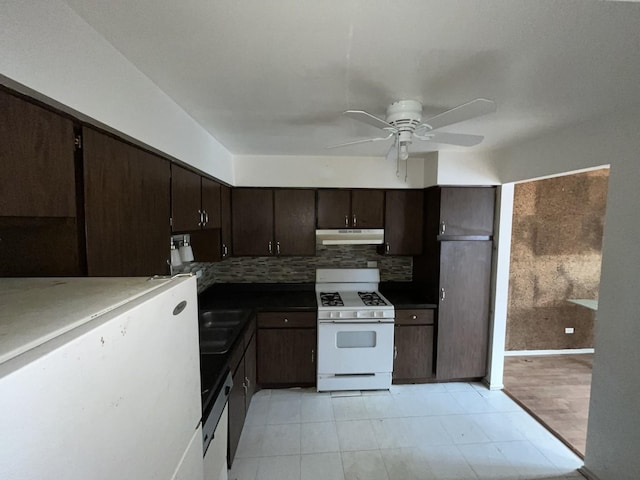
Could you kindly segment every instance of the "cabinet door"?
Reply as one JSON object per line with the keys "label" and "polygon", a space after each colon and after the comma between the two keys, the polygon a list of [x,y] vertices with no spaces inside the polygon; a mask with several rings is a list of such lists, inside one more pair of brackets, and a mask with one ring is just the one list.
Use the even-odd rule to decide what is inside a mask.
{"label": "cabinet door", "polygon": [[235,456],[244,424],[246,414],[245,401],[244,360],[242,360],[232,377],[233,384],[228,401],[228,464],[231,465]]}
{"label": "cabinet door", "polygon": [[256,390],[256,379],[257,375],[256,366],[256,349],[257,345],[256,336],[254,333],[248,343],[245,353],[245,381],[247,386],[245,400],[245,409],[248,411],[252,397]]}
{"label": "cabinet door", "polygon": [[89,128],[83,128],[83,137],[85,216],[88,275],[93,276],[143,276],[168,273],[168,266],[170,230],[170,167],[169,162],[114,138]]}
{"label": "cabinet door", "polygon": [[316,346],[316,329],[282,328],[284,329],[258,329],[257,359],[258,373],[258,381],[261,386],[303,386],[315,384],[316,378],[315,350]]}
{"label": "cabinet door", "polygon": [[221,185],[214,181],[204,177],[201,177],[201,191],[202,209],[205,213],[205,218],[206,222],[204,226],[205,229],[219,229],[221,226]]}
{"label": "cabinet door", "polygon": [[181,232],[200,229],[201,218],[199,212],[201,209],[201,177],[197,174],[179,166],[172,164],[171,170],[172,231],[176,232]]}
{"label": "cabinet door", "polygon": [[279,255],[315,255],[315,191],[299,189],[276,189],[274,193],[275,253]]}
{"label": "cabinet door", "polygon": [[394,331],[394,341],[395,345],[394,354],[393,377],[394,381],[403,381],[407,382],[425,380],[433,377],[433,325],[396,325]]}
{"label": "cabinet door", "polygon": [[351,196],[352,200],[351,209],[351,226],[355,228],[384,228],[384,190],[353,190]]}
{"label": "cabinet door", "polygon": [[269,189],[249,188],[232,189],[232,235],[234,250],[234,255],[239,256],[245,255],[260,256],[271,255],[275,252],[273,242],[274,233],[273,216],[273,191]]}
{"label": "cabinet door", "polygon": [[347,228],[351,225],[351,194],[350,190],[322,189],[317,191],[318,206],[317,210],[318,214],[317,221],[317,227],[320,229]]}
{"label": "cabinet door", "polygon": [[387,254],[398,255],[418,255],[422,253],[423,210],[423,192],[419,190],[388,190],[386,194],[385,221],[385,250]]}
{"label": "cabinet door", "polygon": [[436,375],[439,380],[483,377],[486,373],[487,359],[492,241],[447,241],[440,244],[440,283],[441,293],[439,302],[438,321]]}
{"label": "cabinet door", "polygon": [[440,222],[438,234],[449,236],[491,236],[493,232],[493,227],[495,196],[495,189],[491,187],[442,187],[440,191]]}
{"label": "cabinet door", "polygon": [[221,206],[220,210],[221,218],[221,255],[223,259],[232,256],[232,248],[231,217],[231,188],[223,185],[222,184],[220,193],[221,201]]}
{"label": "cabinet door", "polygon": [[76,200],[73,123],[65,118],[0,90],[0,163],[2,170],[0,177],[0,216],[39,217],[76,217]]}

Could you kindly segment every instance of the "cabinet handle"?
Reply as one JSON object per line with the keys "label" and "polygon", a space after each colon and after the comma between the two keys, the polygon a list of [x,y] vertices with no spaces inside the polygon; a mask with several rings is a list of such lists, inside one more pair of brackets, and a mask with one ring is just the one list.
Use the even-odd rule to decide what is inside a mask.
{"label": "cabinet handle", "polygon": [[284,322],[287,323],[288,323],[288,319],[286,318],[284,318]]}
{"label": "cabinet handle", "polygon": [[205,211],[203,211],[204,215],[204,225],[202,226],[206,226],[209,222],[209,217],[207,212]]}
{"label": "cabinet handle", "polygon": [[223,243],[223,257],[226,257],[228,254],[228,248],[225,243],[224,245]]}
{"label": "cabinet handle", "polygon": [[315,361],[315,352],[313,348],[311,351],[311,362],[314,363]]}
{"label": "cabinet handle", "polygon": [[416,320],[417,319],[417,315],[413,315],[410,317],[414,320]]}
{"label": "cabinet handle", "polygon": [[444,288],[441,288],[441,300],[444,301],[446,297],[446,292]]}
{"label": "cabinet handle", "polygon": [[280,253],[280,242],[276,242],[276,254],[279,255]]}
{"label": "cabinet handle", "polygon": [[247,385],[243,382],[243,385],[242,385],[246,396],[248,389]]}
{"label": "cabinet handle", "polygon": [[356,214],[353,214],[352,219],[353,217],[353,226],[356,227],[357,223],[357,219]]}
{"label": "cabinet handle", "polygon": [[268,250],[269,254],[273,254],[272,242],[270,240],[268,243]]}
{"label": "cabinet handle", "polygon": [[199,219],[198,226],[203,226],[203,214],[202,210],[198,210]]}
{"label": "cabinet handle", "polygon": [[348,227],[349,225],[348,219],[348,215],[345,215],[345,226]]}
{"label": "cabinet handle", "polygon": [[388,242],[385,245],[385,254],[389,254],[390,250],[390,246]]}
{"label": "cabinet handle", "polygon": [[245,376],[245,381],[248,389],[249,387],[250,389],[250,381],[247,376],[246,378]]}
{"label": "cabinet handle", "polygon": [[394,360],[397,359],[397,346],[394,345]]}
{"label": "cabinet handle", "polygon": [[445,221],[441,221],[440,226],[440,234],[443,235],[445,234],[446,230],[446,225]]}

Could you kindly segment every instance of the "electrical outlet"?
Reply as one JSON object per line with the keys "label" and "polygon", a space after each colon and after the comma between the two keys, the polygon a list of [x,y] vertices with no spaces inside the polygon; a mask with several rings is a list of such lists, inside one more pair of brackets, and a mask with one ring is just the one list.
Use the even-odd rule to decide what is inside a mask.
{"label": "electrical outlet", "polygon": [[574,328],[572,327],[566,327],[565,330],[565,334],[573,334],[574,332]]}
{"label": "electrical outlet", "polygon": [[200,269],[196,271],[196,278],[200,278],[202,277],[202,273],[203,273],[201,269]]}

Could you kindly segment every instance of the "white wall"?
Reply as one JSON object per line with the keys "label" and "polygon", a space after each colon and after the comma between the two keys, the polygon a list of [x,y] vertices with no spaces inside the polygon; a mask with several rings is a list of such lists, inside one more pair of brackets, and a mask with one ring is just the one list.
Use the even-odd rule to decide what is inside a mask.
{"label": "white wall", "polygon": [[422,188],[424,183],[424,160],[411,157],[406,163],[408,167],[408,177],[405,183],[405,162],[400,162],[400,177],[396,177],[396,163],[387,161],[384,157],[339,157],[293,156],[235,156],[235,178],[237,186],[300,187],[389,188]]}
{"label": "white wall", "polygon": [[601,480],[628,480],[640,478],[640,457],[637,450],[640,443],[640,416],[638,408],[640,393],[640,349],[638,345],[640,338],[640,224],[640,115],[634,112],[599,119],[595,122],[566,129],[500,153],[502,168],[500,173],[503,181],[525,180],[603,165],[611,164],[604,235],[599,307],[597,314],[595,338],[595,355],[585,462],[586,468]]}
{"label": "white wall", "polygon": [[496,185],[500,184],[499,171],[499,163],[491,153],[456,152],[440,151],[438,157],[437,184],[442,185]]}
{"label": "white wall", "polygon": [[2,2],[0,18],[0,82],[28,93],[32,90],[67,107],[66,111],[78,112],[134,139],[229,183],[233,183],[233,168],[232,155],[175,103],[61,0],[10,0]]}

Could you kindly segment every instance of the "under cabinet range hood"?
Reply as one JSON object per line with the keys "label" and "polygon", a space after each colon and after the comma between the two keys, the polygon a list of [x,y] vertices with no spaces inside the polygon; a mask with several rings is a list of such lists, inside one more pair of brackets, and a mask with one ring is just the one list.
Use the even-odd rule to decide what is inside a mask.
{"label": "under cabinet range hood", "polygon": [[384,229],[318,229],[316,232],[316,243],[319,245],[370,245],[383,244],[384,240]]}

